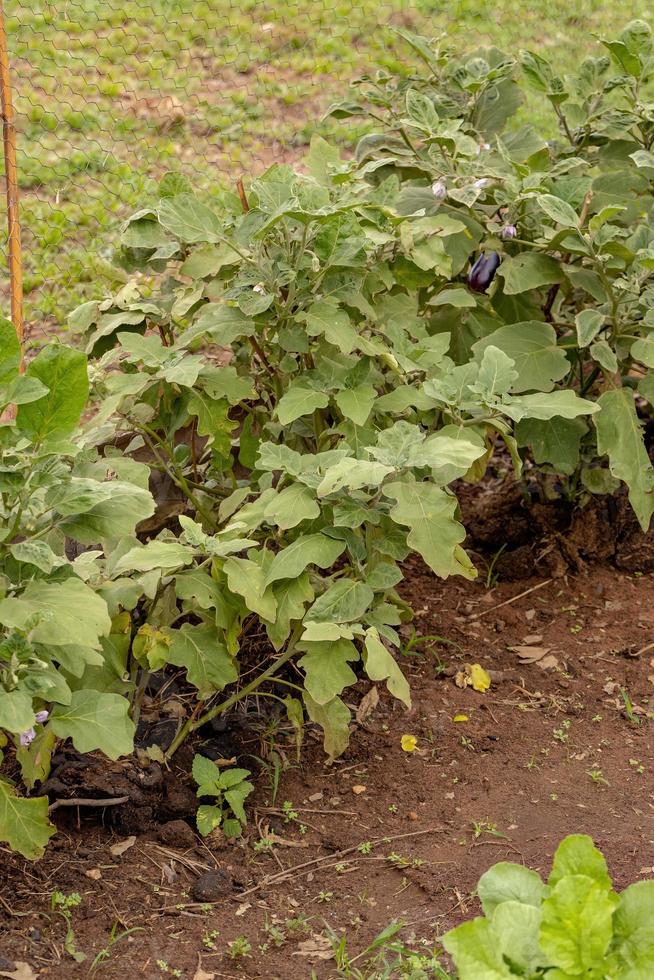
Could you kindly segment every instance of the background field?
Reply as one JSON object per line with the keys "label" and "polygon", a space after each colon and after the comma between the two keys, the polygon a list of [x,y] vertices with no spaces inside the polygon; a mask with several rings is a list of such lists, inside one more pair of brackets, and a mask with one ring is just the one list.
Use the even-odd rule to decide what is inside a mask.
{"label": "background field", "polygon": [[[445,30],[458,47],[469,48],[491,42],[514,54],[522,47],[555,48],[560,66],[568,70],[594,43],[589,31],[610,32],[634,16],[648,17],[651,5],[637,0],[619,5],[587,0],[571,5],[565,0],[481,3],[391,0],[341,0],[244,0],[238,3],[225,0],[77,0],[8,0],[5,4],[19,124],[19,160],[23,207],[27,310],[31,338],[38,343],[46,332],[62,325],[69,310],[81,296],[100,294],[121,275],[110,263],[119,220],[155,197],[156,179],[168,170],[181,170],[194,178],[198,188],[209,192],[216,183],[257,172],[276,160],[297,160],[315,131],[342,141],[352,139],[352,126],[320,121],[326,106],[343,95],[350,79],[376,66],[408,67],[412,61],[404,43],[393,36],[392,26],[402,26],[432,36]],[[538,104],[526,112],[540,114]]]}

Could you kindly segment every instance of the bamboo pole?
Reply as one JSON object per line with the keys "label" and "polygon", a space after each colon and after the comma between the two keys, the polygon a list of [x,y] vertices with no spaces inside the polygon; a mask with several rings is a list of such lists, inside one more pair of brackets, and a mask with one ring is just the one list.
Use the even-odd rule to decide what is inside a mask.
{"label": "bamboo pole", "polygon": [[22,369],[24,336],[22,263],[16,154],[16,135],[10,77],[5,14],[3,0],[0,0],[0,105],[3,127],[7,211],[9,268],[11,299],[11,318],[21,349],[21,367]]}

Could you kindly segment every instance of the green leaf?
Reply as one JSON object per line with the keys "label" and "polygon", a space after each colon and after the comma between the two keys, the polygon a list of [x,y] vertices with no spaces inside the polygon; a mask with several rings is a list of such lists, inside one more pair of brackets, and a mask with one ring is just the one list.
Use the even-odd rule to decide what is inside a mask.
{"label": "green leaf", "polygon": [[251,398],[255,395],[251,379],[239,375],[234,366],[229,365],[221,367],[210,367],[206,366],[200,371],[199,381],[209,396],[214,399],[226,399],[230,404],[234,405]]}
{"label": "green leaf", "polygon": [[71,434],[79,422],[88,398],[89,388],[86,357],[83,353],[59,344],[52,344],[45,347],[27,367],[26,376],[37,380],[47,387],[49,393],[36,401],[20,406],[17,415],[17,426],[32,437],[33,441],[42,442],[48,439],[61,439]]}
{"label": "green leaf", "polygon": [[198,832],[203,836],[207,836],[214,830],[220,826],[222,821],[222,811],[220,807],[215,805],[200,805],[197,810],[196,815],[196,824]]}
{"label": "green leaf", "polygon": [[344,354],[350,353],[356,346],[358,339],[358,334],[352,325],[350,318],[347,312],[328,300],[324,300],[313,304],[307,312],[298,315],[296,319],[306,322],[308,336],[324,336],[327,341],[335,346]]}
{"label": "green leaf", "polygon": [[544,286],[559,283],[563,280],[562,270],[558,262],[549,256],[535,252],[524,252],[512,257],[506,258],[500,267],[497,274],[504,278],[504,295],[515,295]]}
{"label": "green leaf", "polygon": [[572,874],[560,879],[543,903],[540,945],[550,964],[572,975],[580,975],[602,966],[612,937],[612,920],[618,897],[609,893],[605,885],[582,874]]}
{"label": "green leaf", "polygon": [[241,558],[229,557],[225,562],[223,569],[227,577],[230,590],[243,597],[249,610],[257,613],[264,619],[271,622],[275,620],[276,614],[276,600],[263,568],[253,560]]}
{"label": "green leaf", "polygon": [[56,829],[48,818],[48,796],[32,799],[19,798],[5,781],[0,780],[0,839],[8,844],[10,848],[29,860],[36,860],[42,857],[48,840],[56,833]]}
{"label": "green leaf", "polygon": [[220,455],[226,458],[230,455],[231,447],[231,433],[237,424],[228,417],[229,405],[226,399],[216,400],[206,393],[195,388],[192,392],[188,402],[188,410],[191,415],[197,416],[197,430],[200,435],[209,436],[209,442]]}
{"label": "green leaf", "polygon": [[406,481],[389,484],[384,489],[384,494],[397,502],[389,514],[396,523],[410,527],[407,543],[420,554],[436,574],[444,578],[452,574],[461,574],[468,578],[475,578],[476,572],[470,565],[460,546],[465,537],[465,529],[455,518],[457,507],[457,499],[432,484]]}
{"label": "green leaf", "polygon": [[56,646],[76,645],[97,650],[101,648],[100,636],[110,634],[111,622],[105,601],[79,579],[72,578],[62,582],[30,582],[19,598],[8,598],[0,602],[0,623],[8,627],[25,628],[30,620],[37,620],[30,634],[34,642]]}
{"label": "green leaf", "polygon": [[319,516],[320,508],[311,489],[301,484],[294,484],[285,488],[272,499],[266,506],[264,512],[264,517],[267,522],[277,526],[283,530],[294,528],[304,520],[312,520]]}
{"label": "green leaf", "polygon": [[595,419],[599,454],[607,454],[609,458],[609,468],[612,475],[626,483],[629,491],[629,500],[644,531],[648,529],[654,508],[654,471],[643,441],[642,428],[636,412],[632,393],[627,387],[604,392],[598,399],[600,411]]}
{"label": "green leaf", "polygon": [[519,423],[524,418],[547,420],[557,417],[572,419],[582,415],[591,415],[599,412],[599,406],[594,402],[578,397],[572,389],[561,389],[547,393],[536,393],[518,396],[506,400],[501,407],[503,412],[510,418]]}
{"label": "green leaf", "polygon": [[104,487],[104,493],[95,495],[96,503],[80,512],[70,514],[70,500],[68,500],[68,518],[59,525],[63,533],[77,541],[88,545],[95,544],[99,541],[115,541],[121,538],[133,536],[137,525],[153,515],[155,510],[155,503],[150,491],[134,484],[112,480],[105,483],[94,481],[98,487]]}
{"label": "green leaf", "polygon": [[352,641],[340,638],[334,642],[312,642],[305,645],[306,652],[297,664],[305,673],[304,689],[318,705],[326,706],[347,687],[356,683],[356,675],[347,664],[360,658],[358,652]]}
{"label": "green leaf", "polygon": [[340,579],[332,584],[323,595],[319,596],[307,612],[307,619],[318,622],[346,623],[359,621],[374,599],[374,594],[371,588],[364,583],[348,579]]}
{"label": "green leaf", "polygon": [[542,210],[554,221],[564,227],[577,229],[579,225],[579,218],[573,208],[565,201],[553,195],[547,194],[537,195],[537,201]]}
{"label": "green leaf", "polygon": [[274,623],[267,623],[266,628],[269,638],[276,650],[280,650],[290,634],[292,622],[302,620],[307,604],[314,600],[314,591],[307,572],[302,572],[298,577],[276,583],[273,589],[277,605],[277,615]]}
{"label": "green leaf", "polygon": [[344,417],[351,420],[357,425],[362,426],[368,419],[377,395],[376,389],[372,385],[364,383],[353,389],[344,389],[336,394],[335,399],[337,405]]}
{"label": "green leaf", "polygon": [[562,879],[570,875],[583,875],[596,881],[606,889],[610,889],[612,885],[606,862],[602,854],[594,845],[592,839],[588,835],[574,834],[566,837],[559,845],[555,853],[551,873],[548,880],[549,886],[554,886]]}
{"label": "green leaf", "polygon": [[575,316],[576,327],[579,346],[582,348],[587,347],[594,339],[603,326],[606,316],[596,310],[584,309]]}
{"label": "green leaf", "polygon": [[393,656],[384,645],[380,638],[377,629],[373,628],[366,630],[364,664],[368,677],[373,681],[386,681],[389,692],[404,703],[408,709],[412,706],[409,685]]}
{"label": "green leaf", "polygon": [[222,792],[221,783],[221,771],[215,762],[200,754],[196,753],[193,758],[192,767],[192,774],[194,781],[198,784],[197,796],[221,796]]}
{"label": "green leaf", "polygon": [[32,695],[26,691],[18,689],[8,692],[0,688],[0,728],[15,734],[21,734],[34,726],[35,717],[32,705]]}
{"label": "green leaf", "polygon": [[381,463],[345,457],[326,469],[324,477],[317,487],[317,497],[327,496],[344,488],[355,490],[369,486],[378,487],[388,475],[394,471],[394,467],[388,466]]}
{"label": "green leaf", "polygon": [[32,541],[25,541],[10,545],[9,549],[15,560],[21,563],[33,565],[48,575],[56,567],[68,564],[68,560],[56,554],[45,541],[36,539]]}
{"label": "green leaf", "polygon": [[229,684],[238,680],[238,670],[227,650],[216,627],[209,625],[193,626],[185,623],[179,630],[167,630],[171,642],[167,655],[168,662],[176,666],[186,668],[188,681],[196,687],[201,698],[207,698],[217,691],[221,691]]}
{"label": "green leaf", "polygon": [[328,704],[322,705],[317,702],[305,691],[303,695],[308,717],[323,728],[324,736],[324,748],[330,759],[336,758],[346,750],[349,742],[349,731],[350,711],[340,698],[336,697]]}
{"label": "green leaf", "polygon": [[329,396],[323,392],[304,387],[298,384],[289,388],[279,401],[277,407],[277,414],[279,421],[282,425],[287,425],[303,416],[311,414],[317,409],[325,408],[329,402]]}
{"label": "green leaf", "polygon": [[580,418],[570,419],[555,417],[549,420],[543,420],[528,418],[522,420],[516,425],[515,434],[518,446],[530,446],[537,464],[550,463],[559,474],[572,475],[578,463],[581,439],[588,430],[587,426]]}
{"label": "green leaf", "polygon": [[478,391],[483,394],[486,399],[491,399],[507,392],[516,382],[519,376],[518,371],[515,370],[515,362],[503,351],[489,343],[483,350],[479,371],[473,390]]}
{"label": "green leaf", "polygon": [[11,381],[17,374],[21,358],[21,348],[13,324],[8,320],[0,316],[0,384],[4,385]]}
{"label": "green leaf", "polygon": [[506,964],[501,954],[497,940],[488,921],[482,918],[477,918],[461,925],[445,934],[442,940],[443,946],[453,959],[459,980],[505,980],[515,978],[515,974]]}
{"label": "green leaf", "polygon": [[130,549],[116,564],[114,570],[117,573],[130,570],[143,572],[158,568],[170,570],[182,567],[192,563],[194,556],[192,549],[187,546],[177,542],[153,540],[144,545]]}
{"label": "green leaf", "polygon": [[57,705],[51,715],[50,726],[56,735],[61,738],[71,738],[76,749],[83,754],[99,749],[112,760],[132,753],[135,727],[129,715],[129,700],[121,695],[90,690],[73,691],[70,705],[66,706]]}
{"label": "green leaf", "polygon": [[176,238],[187,243],[218,243],[223,236],[221,223],[216,214],[203,204],[193,194],[179,194],[174,197],[166,198],[159,203],[158,216],[160,224]]}
{"label": "green leaf", "polygon": [[650,336],[636,340],[631,347],[631,357],[648,367],[654,367],[654,336]]}
{"label": "green leaf", "polygon": [[654,975],[654,880],[635,882],[621,893],[613,921],[613,946],[617,951],[619,959],[619,967],[618,974],[621,980],[637,980]]}
{"label": "green leaf", "polygon": [[478,884],[478,895],[485,915],[491,917],[498,906],[505,902],[517,902],[538,908],[547,892],[546,887],[537,873],[520,865],[510,862],[498,862],[482,875]]}
{"label": "green leaf", "polygon": [[615,353],[609,345],[607,341],[599,341],[591,344],[590,349],[590,353],[594,360],[603,368],[611,373],[618,372],[618,361]]}
{"label": "green leaf", "polygon": [[542,916],[540,907],[513,901],[505,901],[495,909],[492,918],[492,930],[497,939],[500,952],[507,963],[523,971],[522,975],[533,976],[539,967],[547,967],[549,964],[539,945],[539,934]]}
{"label": "green leaf", "polygon": [[288,546],[275,555],[265,579],[266,587],[279,580],[286,579],[295,579],[310,565],[315,565],[322,569],[330,568],[343,551],[346,543],[328,537],[319,533],[299,537]]}
{"label": "green leaf", "polygon": [[565,351],[557,346],[557,333],[551,325],[540,321],[525,321],[501,327],[474,344],[472,348],[476,358],[480,359],[487,348],[491,346],[501,349],[514,363],[514,368],[519,373],[512,386],[512,392],[523,392],[532,390],[550,392],[553,388],[555,383],[565,377],[570,368]]}

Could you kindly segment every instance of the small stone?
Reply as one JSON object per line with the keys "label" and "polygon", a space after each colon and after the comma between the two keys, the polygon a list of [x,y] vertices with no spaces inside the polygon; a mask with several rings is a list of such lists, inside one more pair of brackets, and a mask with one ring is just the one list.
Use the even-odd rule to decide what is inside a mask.
{"label": "small stone", "polygon": [[195,847],[197,842],[196,835],[187,822],[181,819],[176,819],[163,824],[159,829],[159,838],[161,842],[168,846],[185,850]]}
{"label": "small stone", "polygon": [[85,871],[85,876],[90,879],[96,881],[102,879],[102,871],[98,868],[94,868]]}
{"label": "small stone", "polygon": [[411,811],[408,813],[408,817],[409,821],[417,821],[418,819],[418,815],[416,811]]}
{"label": "small stone", "polygon": [[366,792],[366,786],[360,784],[352,786],[352,791],[355,795],[359,795],[362,794]]}
{"label": "small stone", "polygon": [[202,873],[191,887],[191,895],[194,900],[198,902],[216,902],[226,897],[232,890],[232,878],[224,871],[219,870]]}

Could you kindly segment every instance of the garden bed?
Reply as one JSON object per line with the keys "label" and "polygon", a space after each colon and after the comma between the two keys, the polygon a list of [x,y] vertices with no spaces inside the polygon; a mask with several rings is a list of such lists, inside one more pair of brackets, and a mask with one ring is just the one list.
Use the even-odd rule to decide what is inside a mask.
{"label": "garden bed", "polygon": [[[472,893],[481,872],[499,860],[518,861],[544,872],[559,841],[570,832],[588,832],[605,853],[618,888],[654,873],[650,826],[653,793],[649,711],[654,679],[649,646],[654,621],[654,583],[649,576],[594,566],[575,576],[500,583],[494,588],[452,580],[442,584],[418,562],[412,563],[404,591],[415,604],[417,632],[444,640],[418,642],[403,660],[415,699],[409,713],[380,690],[380,703],[356,725],[348,751],[332,765],[325,765],[322,747],[309,736],[301,761],[282,774],[274,805],[265,772],[261,773],[245,838],[231,845],[193,833],[193,785],[182,753],[175,757],[171,771],[178,798],[165,793],[168,808],[150,814],[139,834],[133,807],[60,808],[53,816],[61,832],[37,865],[2,851],[2,956],[29,963],[40,977],[84,977],[94,957],[109,945],[111,930],[145,929],[117,942],[99,970],[102,977],[206,976],[240,976],[294,978],[338,976],[325,926],[347,935],[350,954],[359,953],[390,920],[405,919],[404,939],[427,942],[479,909]],[[222,734],[213,732],[213,754],[235,751],[245,766],[275,747],[294,759],[285,737],[244,726],[242,717]],[[65,922],[50,911],[52,893],[79,893],[82,902],[71,910],[76,945],[88,958],[78,966],[64,950]],[[452,668],[477,662],[491,671],[492,686],[485,694],[457,687]],[[372,685],[360,681],[347,701],[359,707]],[[417,736],[415,752],[402,751],[401,736]],[[137,839],[118,857],[110,849],[133,836]]]}

